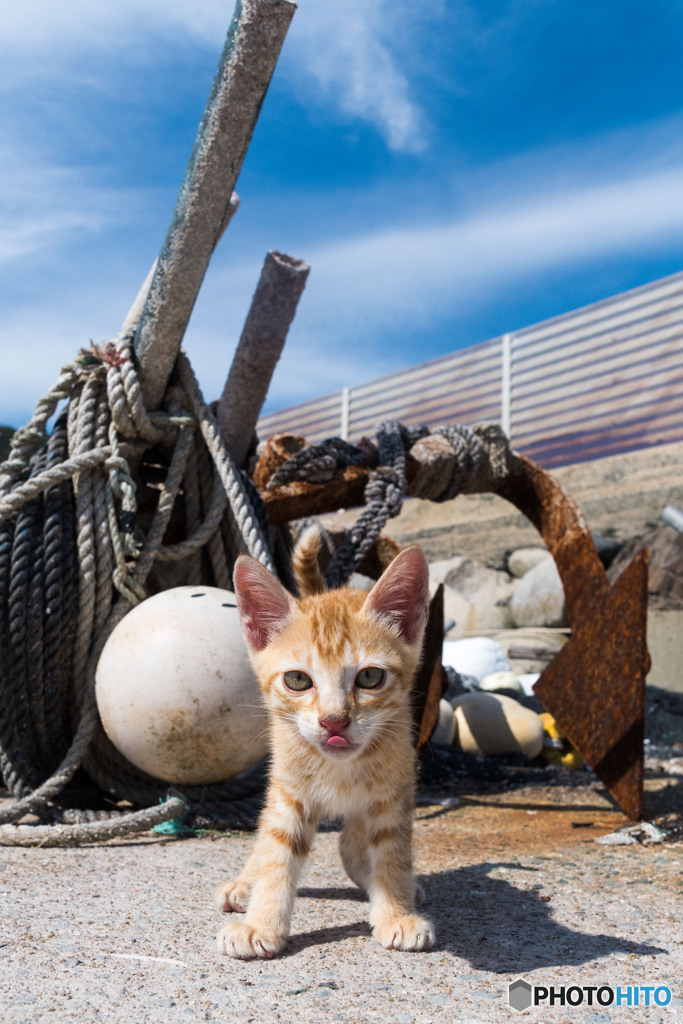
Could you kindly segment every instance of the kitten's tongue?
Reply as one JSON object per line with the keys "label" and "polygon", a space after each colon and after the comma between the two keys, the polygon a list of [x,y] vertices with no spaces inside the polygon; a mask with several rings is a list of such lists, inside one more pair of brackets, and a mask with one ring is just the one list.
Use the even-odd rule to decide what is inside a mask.
{"label": "kitten's tongue", "polygon": [[325,745],[342,748],[350,746],[347,739],[340,735],[333,735],[328,738]]}

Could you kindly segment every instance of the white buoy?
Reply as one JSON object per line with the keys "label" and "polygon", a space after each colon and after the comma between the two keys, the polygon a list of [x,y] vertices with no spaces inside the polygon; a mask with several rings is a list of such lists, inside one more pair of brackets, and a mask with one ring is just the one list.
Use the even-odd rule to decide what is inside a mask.
{"label": "white buoy", "polygon": [[96,699],[103,726],[112,743],[136,767],[160,779],[179,784],[207,784],[233,777],[257,762],[268,750],[267,720],[240,628],[235,595],[229,591],[203,586],[185,586],[165,591],[142,602],[119,623],[104,647],[96,674]]}

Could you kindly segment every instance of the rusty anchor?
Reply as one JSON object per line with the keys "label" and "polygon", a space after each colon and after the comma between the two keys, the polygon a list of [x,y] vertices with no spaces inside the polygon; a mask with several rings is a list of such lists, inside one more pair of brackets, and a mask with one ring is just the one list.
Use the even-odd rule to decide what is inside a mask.
{"label": "rusty anchor", "polygon": [[629,818],[639,820],[643,810],[643,754],[645,699],[645,678],[650,665],[646,642],[647,600],[647,550],[641,551],[611,587],[578,506],[549,474],[525,457],[514,453],[508,465],[508,472],[495,491],[516,506],[538,530],[554,558],[564,587],[567,610],[572,631],[570,640],[545,669],[533,690]]}
{"label": "rusty anchor", "polygon": [[[646,642],[647,596],[647,551],[640,552],[612,588],[578,505],[552,476],[527,457],[507,449],[504,473],[490,474],[467,490],[498,494],[519,509],[538,530],[555,561],[563,584],[572,637],[543,672],[533,690],[630,820],[641,819],[643,808],[645,677],[650,665]],[[294,481],[268,491],[267,480],[279,465],[306,442],[280,435],[270,439],[255,476],[272,523],[360,504],[369,470],[356,466],[346,467],[325,483]],[[432,603],[421,671],[416,682],[416,713],[419,724],[418,748],[426,743],[438,719],[438,703],[444,688],[440,653],[443,619],[442,603],[437,595]],[[416,493],[420,467],[409,451],[406,455],[407,494]]]}

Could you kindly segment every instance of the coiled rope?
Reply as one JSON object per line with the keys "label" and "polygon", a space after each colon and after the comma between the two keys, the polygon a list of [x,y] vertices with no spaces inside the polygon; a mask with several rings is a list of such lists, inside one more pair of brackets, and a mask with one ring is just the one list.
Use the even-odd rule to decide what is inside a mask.
{"label": "coiled rope", "polygon": [[[167,785],[133,768],[110,744],[99,722],[94,697],[95,668],[107,638],[128,611],[164,582],[153,579],[169,563],[179,568],[182,581],[204,569],[202,551],[207,550],[210,579],[219,586],[229,587],[233,560],[244,549],[275,572],[266,537],[264,512],[254,509],[259,497],[223,447],[213,414],[206,405],[187,357],[181,351],[162,412],[146,413],[131,353],[133,329],[114,341],[81,354],[75,362],[63,368],[53,389],[39,402],[29,424],[14,434],[9,460],[0,466],[0,765],[5,785],[16,800],[0,812],[0,843],[8,845],[66,845],[140,830],[188,810],[191,821],[239,827],[253,823],[263,785],[263,769],[220,785],[181,788],[180,795],[167,797]],[[54,803],[81,767],[102,790],[117,800],[151,807],[128,814],[63,809]],[[150,524],[145,528],[138,513],[138,488],[130,465],[135,459],[143,466],[152,451],[156,460],[168,463]],[[162,543],[178,498],[184,500],[189,537],[175,545]],[[46,826],[11,825],[30,812],[53,823]],[[68,403],[47,439],[47,423],[63,402]]]}

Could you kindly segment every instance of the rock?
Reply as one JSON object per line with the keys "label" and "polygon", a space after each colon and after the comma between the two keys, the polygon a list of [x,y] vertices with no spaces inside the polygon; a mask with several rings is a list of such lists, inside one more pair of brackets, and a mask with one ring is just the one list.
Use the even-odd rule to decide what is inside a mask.
{"label": "rock", "polygon": [[180,784],[200,784],[217,782],[241,773],[265,755],[268,745],[266,721],[259,690],[241,634],[235,596],[229,591],[197,585],[176,588],[150,597],[127,614],[109,638],[100,657],[96,678],[96,697],[102,723],[112,743],[135,766],[162,780]]}
{"label": "rock", "polygon": [[502,647],[495,641],[486,637],[473,637],[452,641],[445,641],[443,645],[442,658],[444,665],[452,666],[460,675],[474,677],[478,682],[491,673],[510,670],[510,665],[504,654]]}
{"label": "rock", "polygon": [[451,559],[430,564],[430,583],[434,588],[440,583],[444,583],[444,614],[446,619],[454,620],[455,626],[451,633],[457,637],[468,633],[511,628],[513,624],[510,608],[510,601],[516,584],[507,573],[488,568],[480,563],[459,556]]}
{"label": "rock", "polygon": [[514,577],[520,579],[526,575],[529,571],[546,559],[552,557],[547,549],[542,547],[527,547],[517,549],[509,554],[507,561],[508,572]]}
{"label": "rock", "polygon": [[503,690],[518,692],[521,696],[524,692],[523,688],[516,673],[512,671],[499,671],[486,675],[480,682],[480,687],[482,691],[493,692]]}
{"label": "rock", "polygon": [[683,678],[678,667],[683,661],[683,609],[657,611],[649,606],[647,613],[647,645],[651,660],[651,667],[647,677],[648,686],[654,686],[683,694]]}
{"label": "rock", "polygon": [[429,571],[430,585],[433,590],[441,583],[446,583],[446,577],[454,570],[458,569],[466,559],[461,556],[456,556],[447,559],[432,561],[429,565]]}
{"label": "rock", "polygon": [[519,582],[511,600],[511,612],[515,627],[541,626],[550,627],[560,627],[568,625],[563,586],[553,558],[546,558],[528,572]]}
{"label": "rock", "polygon": [[516,629],[506,634],[504,638],[500,636],[496,637],[501,643],[505,650],[513,671],[519,676],[529,673],[537,673],[542,671],[546,668],[567,642],[567,638],[563,632],[539,628],[529,627]]}
{"label": "rock", "polygon": [[608,578],[612,584],[643,547],[647,547],[649,552],[648,591],[648,609],[660,610],[679,609],[683,607],[683,535],[671,526],[664,523],[651,530],[642,537],[633,539],[625,544],[610,566],[608,572]]}
{"label": "rock", "polygon": [[483,754],[522,753],[530,759],[539,755],[543,747],[543,725],[539,715],[507,696],[490,693],[465,694],[454,701],[456,731],[452,743],[468,753]]}

